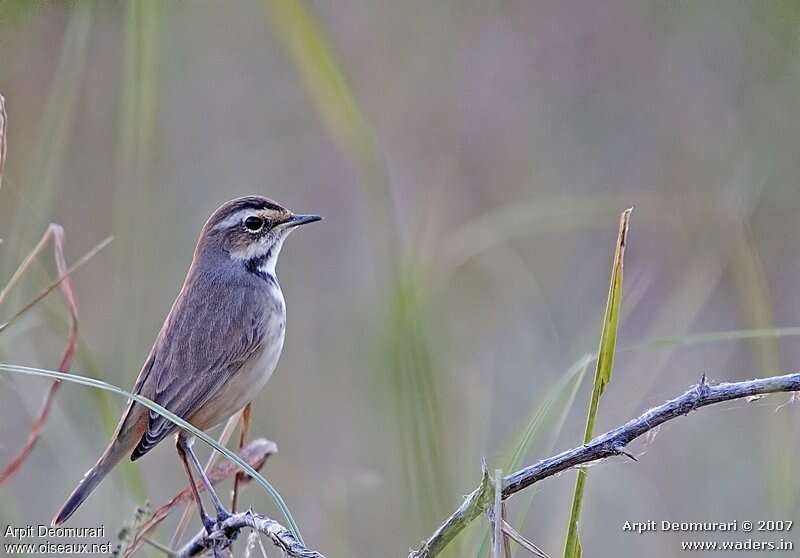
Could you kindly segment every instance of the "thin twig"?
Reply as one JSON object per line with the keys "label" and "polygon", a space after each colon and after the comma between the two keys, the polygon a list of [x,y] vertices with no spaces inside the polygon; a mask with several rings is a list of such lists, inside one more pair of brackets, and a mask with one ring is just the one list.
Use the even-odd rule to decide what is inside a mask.
{"label": "thin twig", "polygon": [[262,555],[262,558],[268,558],[268,555],[263,543],[262,539],[258,533],[259,532],[253,531],[252,532],[256,534],[257,538],[258,545]]}
{"label": "thin twig", "polygon": [[[800,391],[800,373],[746,381],[710,385],[703,376],[701,382],[680,396],[650,410],[619,427],[596,437],[587,444],[568,450],[524,468],[506,477],[503,482],[502,499],[506,499],[537,482],[574,467],[613,456],[627,455],[625,448],[630,442],[666,422],[688,414],[699,408],[727,401],[772,393]],[[477,516],[487,511],[491,505],[491,499],[486,498],[486,473],[484,468],[484,476],[478,488],[469,495],[464,502],[433,534],[419,549],[410,553],[408,558],[434,558]]]}
{"label": "thin twig", "polygon": [[493,549],[492,554],[493,558],[501,558],[502,538],[502,482],[503,480],[502,469],[495,469],[494,486],[494,501],[492,511],[493,537]]}
{"label": "thin twig", "polygon": [[501,515],[503,523],[504,532],[503,541],[503,548],[504,558],[512,558],[512,554],[510,542],[510,538],[509,533],[504,529],[507,524],[506,518],[507,516],[506,503],[503,501],[501,501]]}
{"label": "thin twig", "polygon": [[503,532],[506,536],[511,538],[521,546],[539,558],[550,558],[549,555],[531,541],[523,536],[510,525],[507,521],[503,520],[502,527]]}
{"label": "thin twig", "polygon": [[[94,257],[97,253],[108,245],[113,239],[113,237],[108,237],[101,242],[85,254],[56,279],[49,284],[38,294],[13,315],[4,323],[0,324],[0,333],[6,329],[16,320],[32,308],[43,299],[51,292],[65,281],[78,269]],[[29,255],[0,294],[0,304],[12,285],[18,280],[19,274],[27,268],[31,264],[31,259]]]}
{"label": "thin twig", "polygon": [[169,558],[175,558],[176,553],[166,546],[152,539],[148,538],[143,538],[142,541],[165,554]]}
{"label": "thin twig", "polygon": [[254,549],[255,549],[260,537],[259,533],[251,530],[247,538],[247,545],[246,543],[244,558],[252,558]]}
{"label": "thin twig", "polygon": [[0,94],[0,187],[2,187],[2,181],[7,152],[7,114],[5,104],[5,100],[2,94]]}
{"label": "thin twig", "polygon": [[5,298],[33,261],[42,251],[53,234],[53,227],[56,226],[51,224],[42,236],[37,244],[25,258],[12,275],[6,284],[0,292],[0,304],[2,304]]}

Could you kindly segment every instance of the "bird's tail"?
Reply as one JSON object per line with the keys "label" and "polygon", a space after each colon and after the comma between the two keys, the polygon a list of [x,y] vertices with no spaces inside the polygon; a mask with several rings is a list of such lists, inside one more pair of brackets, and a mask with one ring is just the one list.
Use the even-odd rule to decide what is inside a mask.
{"label": "bird's tail", "polygon": [[93,467],[86,473],[72,493],[52,520],[50,525],[57,526],[65,522],[88,497],[111,470],[122,458],[130,448],[123,444],[118,439],[114,439]]}

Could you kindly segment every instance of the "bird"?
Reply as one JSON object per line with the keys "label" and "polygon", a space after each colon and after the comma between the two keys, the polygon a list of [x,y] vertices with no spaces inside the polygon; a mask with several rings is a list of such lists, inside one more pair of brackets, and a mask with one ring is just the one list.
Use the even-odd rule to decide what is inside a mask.
{"label": "bird", "polygon": [[[276,276],[276,264],[285,239],[299,226],[321,220],[319,215],[295,214],[267,197],[252,195],[228,201],[215,210],[201,230],[185,280],[140,371],[132,392],[156,402],[203,431],[221,424],[255,398],[276,368],[284,342],[286,315],[284,298]],[[201,522],[208,533],[230,516],[213,489],[192,447],[193,437],[165,418],[133,400],[129,399],[110,442],[96,463],[85,475],[52,520],[51,525],[58,526],[66,521],[126,455],[135,462],[176,430],[176,448],[198,506]],[[212,520],[203,507],[192,473],[192,464],[199,473],[217,512],[216,520]]]}

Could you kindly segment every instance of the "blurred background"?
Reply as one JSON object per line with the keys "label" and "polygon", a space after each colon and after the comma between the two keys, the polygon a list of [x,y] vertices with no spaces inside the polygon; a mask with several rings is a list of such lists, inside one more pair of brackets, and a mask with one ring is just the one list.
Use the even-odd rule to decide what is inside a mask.
{"label": "blurred background", "polygon": [[[401,556],[427,536],[479,481],[481,460],[509,471],[581,442],[594,364],[582,358],[597,349],[620,211],[633,204],[617,359],[613,378],[600,403],[598,434],[682,392],[705,372],[714,381],[741,380],[800,368],[799,318],[800,169],[800,4],[793,2],[484,1],[268,2],[0,2],[0,91],[7,101],[9,153],[0,199],[0,285],[6,281],[52,220],[65,226],[67,259],[72,262],[109,234],[115,241],[73,276],[80,313],[80,347],[74,370],[129,389],[182,282],[201,225],[221,202],[248,193],[265,194],[297,211],[321,213],[326,220],[291,237],[278,266],[290,321],[283,356],[269,387],[255,401],[252,435],[274,439],[281,451],[263,470],[286,499],[310,544],[330,556]],[[584,556],[674,556],[685,536],[623,534],[624,521],[699,521],[799,519],[800,500],[797,408],[778,397],[726,404],[666,424],[654,441],[633,444],[640,461],[612,460],[591,467],[581,523]],[[64,385],[40,443],[16,477],[0,488],[0,524],[46,523],[104,447],[125,402],[105,392]],[[186,482],[171,443],[165,443],[139,463],[120,465],[73,519],[73,526],[106,525],[111,537],[146,499],[159,506]],[[68,313],[57,292],[0,335],[0,360],[51,369],[58,364],[68,328]],[[509,501],[511,523],[555,557],[562,553],[575,472],[549,479]],[[0,463],[6,463],[23,443],[49,382],[3,373],[0,377]],[[6,319],[56,274],[49,249],[0,309]],[[487,522],[481,519],[452,548],[449,556],[479,556]],[[269,497],[253,483],[243,490],[244,504],[277,518]],[[155,537],[168,543],[177,519],[173,515]]]}

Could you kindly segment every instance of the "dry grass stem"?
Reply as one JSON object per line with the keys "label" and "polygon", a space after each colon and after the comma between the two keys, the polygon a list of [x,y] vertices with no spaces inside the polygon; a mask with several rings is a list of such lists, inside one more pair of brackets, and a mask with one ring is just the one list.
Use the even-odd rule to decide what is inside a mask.
{"label": "dry grass stem", "polygon": [[[77,341],[78,315],[77,305],[63,252],[64,232],[62,226],[51,224],[39,242],[15,273],[9,283],[0,295],[1,303],[11,287],[22,275],[36,256],[41,252],[48,241],[52,240],[54,246],[55,260],[60,278],[59,282],[62,294],[68,308],[70,316],[70,329],[66,346],[57,369],[62,372],[68,371],[74,359]],[[32,425],[26,442],[9,463],[0,472],[0,485],[10,479],[21,467],[26,459],[32,452],[40,436],[52,408],[53,402],[61,383],[57,379],[51,385],[44,399],[39,412]]]}

